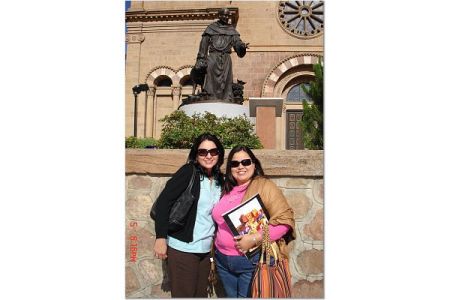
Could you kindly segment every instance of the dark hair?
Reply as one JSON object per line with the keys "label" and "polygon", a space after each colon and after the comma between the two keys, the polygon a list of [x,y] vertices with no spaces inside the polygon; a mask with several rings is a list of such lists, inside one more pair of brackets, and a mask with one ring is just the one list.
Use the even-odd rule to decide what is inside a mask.
{"label": "dark hair", "polygon": [[219,151],[217,164],[213,166],[212,170],[212,174],[217,183],[217,185],[222,187],[224,182],[223,177],[223,173],[221,173],[220,168],[224,161],[224,149],[222,144],[218,138],[214,135],[209,133],[204,133],[199,136],[195,139],[188,156],[187,163],[194,164],[199,172],[202,179],[207,174],[205,169],[198,164],[197,159],[198,148],[201,143],[206,140],[214,142],[216,146]]}
{"label": "dark hair", "polygon": [[226,167],[226,171],[224,189],[225,194],[229,193],[237,183],[235,179],[233,177],[231,171],[231,162],[233,157],[235,153],[242,151],[246,152],[250,157],[252,161],[252,162],[255,166],[255,170],[253,175],[251,179],[255,178],[257,176],[264,176],[264,172],[260,162],[256,157],[249,147],[245,146],[240,146],[238,145],[233,148],[228,155],[228,157]]}

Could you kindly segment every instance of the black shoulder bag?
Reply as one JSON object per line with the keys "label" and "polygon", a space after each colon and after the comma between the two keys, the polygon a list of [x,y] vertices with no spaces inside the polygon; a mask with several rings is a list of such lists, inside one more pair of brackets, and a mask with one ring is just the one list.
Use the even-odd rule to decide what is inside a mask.
{"label": "black shoulder bag", "polygon": [[[170,209],[169,216],[169,224],[168,228],[169,232],[177,231],[185,226],[187,216],[190,209],[196,198],[192,194],[192,189],[195,177],[196,172],[194,164],[192,165],[193,171],[190,181],[187,187],[183,193],[176,199],[174,203]],[[150,214],[151,217],[154,221],[156,218],[156,208],[158,201],[160,201],[159,196],[152,206]]]}

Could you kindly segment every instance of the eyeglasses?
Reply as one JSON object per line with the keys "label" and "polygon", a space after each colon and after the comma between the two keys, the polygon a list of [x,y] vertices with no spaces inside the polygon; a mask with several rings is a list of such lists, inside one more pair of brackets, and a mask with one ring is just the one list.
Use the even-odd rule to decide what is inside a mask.
{"label": "eyeglasses", "polygon": [[252,160],[250,159],[245,159],[240,161],[232,160],[230,164],[232,168],[237,168],[241,163],[244,166],[248,166],[252,164]]}
{"label": "eyeglasses", "polygon": [[219,150],[217,148],[213,148],[208,150],[209,149],[204,149],[200,148],[199,150],[198,148],[197,154],[200,156],[207,156],[208,154],[208,153],[212,156],[217,156],[219,154]]}

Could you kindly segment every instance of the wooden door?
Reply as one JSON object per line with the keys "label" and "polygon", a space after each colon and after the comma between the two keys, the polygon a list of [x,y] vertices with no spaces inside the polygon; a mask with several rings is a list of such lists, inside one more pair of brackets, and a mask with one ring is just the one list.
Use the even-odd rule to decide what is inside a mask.
{"label": "wooden door", "polygon": [[297,149],[304,149],[302,138],[302,134],[299,122],[302,118],[303,112],[302,110],[287,110],[286,113],[287,126],[286,129],[286,149],[290,150]]}

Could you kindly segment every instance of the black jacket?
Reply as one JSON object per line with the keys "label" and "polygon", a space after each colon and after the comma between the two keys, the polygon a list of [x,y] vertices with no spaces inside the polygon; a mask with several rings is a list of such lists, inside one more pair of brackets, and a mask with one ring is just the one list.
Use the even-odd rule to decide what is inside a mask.
{"label": "black jacket", "polygon": [[158,203],[156,207],[156,217],[155,224],[156,238],[167,238],[168,235],[185,242],[193,242],[193,232],[196,219],[197,206],[200,192],[200,177],[199,172],[196,168],[196,174],[192,190],[195,200],[188,214],[185,227],[178,231],[174,232],[168,232],[168,222],[169,210],[170,208],[178,197],[187,187],[192,175],[193,169],[191,164],[185,164],[169,179],[158,198]]}

